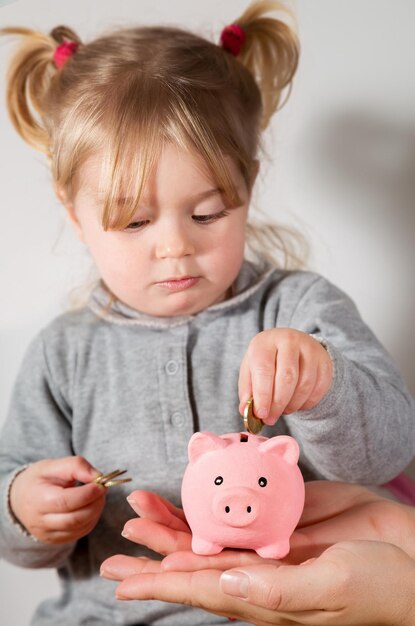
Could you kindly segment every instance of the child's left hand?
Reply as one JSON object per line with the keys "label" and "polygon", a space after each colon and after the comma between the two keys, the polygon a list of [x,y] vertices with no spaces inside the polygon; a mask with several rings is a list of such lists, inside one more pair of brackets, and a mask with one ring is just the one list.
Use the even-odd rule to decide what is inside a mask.
{"label": "child's left hand", "polygon": [[240,411],[242,415],[249,397],[254,397],[254,414],[269,425],[273,425],[281,415],[312,408],[324,397],[331,385],[333,377],[333,371],[331,359],[325,348],[313,337],[303,332],[287,328],[278,328],[264,331],[256,335],[251,341],[240,368],[239,385]]}

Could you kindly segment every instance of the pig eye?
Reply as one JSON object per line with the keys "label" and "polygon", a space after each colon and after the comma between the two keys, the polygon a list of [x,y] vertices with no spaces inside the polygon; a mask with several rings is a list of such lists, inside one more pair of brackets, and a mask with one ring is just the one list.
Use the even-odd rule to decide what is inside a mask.
{"label": "pig eye", "polygon": [[221,476],[217,476],[214,481],[215,485],[221,485],[223,482],[223,477]]}
{"label": "pig eye", "polygon": [[261,487],[265,487],[267,484],[267,479],[264,477],[260,477],[258,481],[259,486]]}

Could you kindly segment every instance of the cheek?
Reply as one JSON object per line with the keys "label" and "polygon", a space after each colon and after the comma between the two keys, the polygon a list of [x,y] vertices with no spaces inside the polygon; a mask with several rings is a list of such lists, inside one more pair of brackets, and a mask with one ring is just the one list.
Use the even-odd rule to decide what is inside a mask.
{"label": "cheek", "polygon": [[218,237],[216,239],[214,244],[216,253],[221,261],[226,260],[226,265],[231,272],[234,265],[242,260],[244,254],[245,242],[245,226],[238,223],[232,228],[228,229]]}
{"label": "cheek", "polygon": [[129,257],[127,248],[119,243],[113,233],[109,233],[101,230],[100,232],[93,228],[84,230],[84,241],[87,246],[97,268],[103,279],[106,280],[113,276],[122,275],[127,272],[129,265],[128,261]]}

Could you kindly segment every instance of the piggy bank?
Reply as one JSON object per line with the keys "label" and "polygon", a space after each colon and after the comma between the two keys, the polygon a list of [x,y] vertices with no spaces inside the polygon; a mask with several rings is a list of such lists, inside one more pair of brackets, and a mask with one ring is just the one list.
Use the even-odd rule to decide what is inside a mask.
{"label": "piggy bank", "polygon": [[233,433],[220,436],[207,432],[198,432],[191,437],[188,448],[189,462],[183,477],[182,488],[182,506],[192,533],[192,549],[196,554],[207,555],[218,554],[224,547],[253,549],[263,558],[281,559],[290,551],[289,540],[300,518],[304,504],[304,482],[298,466],[299,450],[297,442],[291,436],[278,436],[271,438],[245,433]]}

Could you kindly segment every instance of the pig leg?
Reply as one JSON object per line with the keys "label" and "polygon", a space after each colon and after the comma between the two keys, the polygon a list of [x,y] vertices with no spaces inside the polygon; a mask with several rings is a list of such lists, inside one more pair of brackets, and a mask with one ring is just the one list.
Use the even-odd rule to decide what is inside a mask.
{"label": "pig leg", "polygon": [[197,554],[202,555],[214,555],[219,553],[223,550],[223,546],[208,541],[197,536],[193,535],[192,540],[192,551]]}
{"label": "pig leg", "polygon": [[263,558],[280,559],[286,556],[290,549],[289,540],[284,540],[286,541],[281,541],[261,547],[256,549],[257,554]]}

